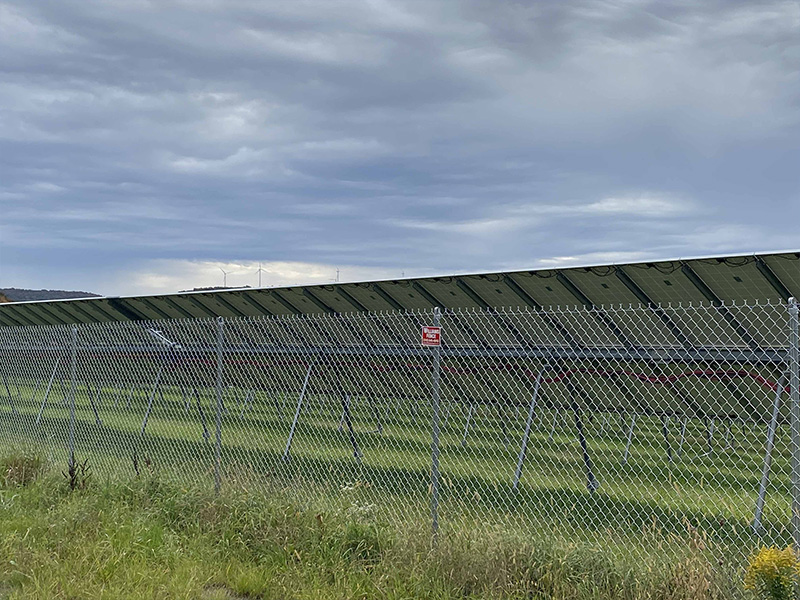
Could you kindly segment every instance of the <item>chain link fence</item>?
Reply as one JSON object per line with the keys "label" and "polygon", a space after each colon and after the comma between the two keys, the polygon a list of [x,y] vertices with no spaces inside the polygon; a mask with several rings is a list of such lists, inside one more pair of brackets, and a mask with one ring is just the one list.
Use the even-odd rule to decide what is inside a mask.
{"label": "chain link fence", "polygon": [[219,486],[241,481],[292,491],[307,503],[351,493],[389,519],[430,518],[434,531],[502,525],[537,536],[612,548],[637,558],[655,554],[678,558],[699,549],[736,574],[754,549],[763,544],[785,545],[799,538],[800,494],[797,305],[751,305],[432,311],[118,323],[0,329],[0,438],[5,446],[33,446],[63,465],[88,460],[96,477],[139,474],[150,469]]}

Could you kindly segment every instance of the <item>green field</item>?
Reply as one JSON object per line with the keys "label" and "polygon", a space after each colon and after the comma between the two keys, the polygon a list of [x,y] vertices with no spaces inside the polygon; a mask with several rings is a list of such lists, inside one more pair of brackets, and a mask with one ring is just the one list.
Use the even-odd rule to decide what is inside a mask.
{"label": "green field", "polygon": [[216,494],[207,486],[189,485],[183,480],[153,472],[106,481],[91,477],[72,491],[57,467],[28,452],[0,454],[0,599],[109,599],[130,598],[220,600],[271,599],[429,599],[638,600],[718,600],[739,596],[741,583],[724,578],[698,550],[680,561],[643,562],[624,558],[590,545],[524,535],[517,529],[498,525],[447,531],[432,546],[428,527],[413,518],[398,527],[348,493],[336,497],[320,495],[314,503],[302,502],[278,487],[249,486],[241,479]]}
{"label": "green field", "polygon": [[[581,416],[594,473],[601,485],[593,495],[587,490],[585,469],[572,412],[541,406],[534,421],[519,489],[511,490],[527,406],[476,404],[464,445],[467,403],[445,400],[442,407],[440,523],[442,536],[471,536],[484,532],[561,546],[595,549],[614,564],[631,564],[660,573],[699,555],[709,564],[716,582],[736,591],[747,556],[762,543],[788,544],[788,427],[778,431],[761,539],[751,529],[764,452],[765,422],[717,422],[709,455],[707,421],[688,419],[681,445],[679,420],[667,423],[669,442],[664,441],[661,417],[638,415],[628,460],[622,464],[630,416],[583,410]],[[341,397],[315,391],[305,397],[288,462],[282,458],[298,395],[257,390],[248,398],[248,389],[227,388],[222,423],[222,490],[246,489],[279,495],[302,507],[347,505],[373,514],[395,532],[411,528],[430,537],[430,408],[423,400],[352,397],[350,408],[353,438],[342,418]],[[214,473],[215,400],[211,389],[198,389],[199,400],[176,385],[163,385],[155,397],[144,435],[140,433],[150,394],[147,387],[92,386],[92,393],[81,383],[76,398],[76,454],[79,461],[88,460],[95,480],[117,481],[156,475],[212,489]],[[44,390],[33,381],[15,380],[0,414],[0,432],[6,445],[38,449],[51,464],[66,466],[69,411],[59,386],[54,386],[39,424],[36,420]],[[353,437],[361,460],[354,458]],[[668,460],[667,444],[674,460]]]}

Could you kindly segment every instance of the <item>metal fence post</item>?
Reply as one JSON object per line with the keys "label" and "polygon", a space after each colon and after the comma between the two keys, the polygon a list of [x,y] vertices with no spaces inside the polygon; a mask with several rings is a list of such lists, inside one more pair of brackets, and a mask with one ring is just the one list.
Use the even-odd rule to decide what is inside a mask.
{"label": "metal fence post", "polygon": [[77,380],[77,325],[71,326],[71,340],[70,355],[71,359],[70,372],[71,387],[70,394],[70,404],[69,443],[69,467],[71,471],[75,465],[76,406]]}
{"label": "metal fence post", "polygon": [[796,298],[790,298],[788,302],[789,322],[789,396],[791,411],[791,457],[792,507],[792,530],[795,549],[800,547],[800,321],[798,317],[798,304]]}
{"label": "metal fence post", "polygon": [[535,415],[535,411],[545,367],[541,366],[536,379],[525,427],[521,447],[519,454],[513,482],[512,489],[516,491],[518,487],[522,473],[523,466],[525,458],[533,420]]}
{"label": "metal fence post", "polygon": [[[441,345],[437,345],[433,349],[432,392],[432,440],[431,497],[432,528],[435,541],[437,539],[439,527],[438,511],[439,497],[439,445],[440,423],[440,390],[441,368]],[[434,326],[439,327],[441,319],[441,311],[437,306],[434,310]]]}
{"label": "metal fence post", "polygon": [[221,451],[222,439],[221,435],[223,402],[223,354],[224,332],[224,318],[220,316],[217,320],[216,361],[217,370],[216,377],[216,421],[215,444],[215,465],[214,470],[215,488],[215,492],[219,494],[221,483]]}

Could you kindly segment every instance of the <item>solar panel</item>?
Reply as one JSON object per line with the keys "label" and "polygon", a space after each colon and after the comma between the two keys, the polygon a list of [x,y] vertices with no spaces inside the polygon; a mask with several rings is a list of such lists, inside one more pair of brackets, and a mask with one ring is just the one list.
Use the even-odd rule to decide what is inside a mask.
{"label": "solar panel", "polygon": [[[0,326],[84,323],[112,321],[298,314],[370,312],[439,307],[449,309],[524,306],[592,306],[605,305],[782,301],[790,295],[800,295],[800,251],[595,266],[369,282],[300,286],[263,289],[228,290],[121,298],[95,298],[60,301],[13,303],[0,305]],[[586,342],[624,345],[630,333],[623,318],[619,323],[599,316],[596,330]],[[696,334],[692,327],[680,332],[662,318],[657,318],[650,333],[653,342],[674,343]],[[717,327],[737,331],[734,318],[723,313],[711,317]],[[567,314],[563,326],[569,330]]]}
{"label": "solar panel", "polygon": [[799,255],[795,253],[793,254],[782,254],[758,256],[756,258],[761,260],[766,268],[777,278],[778,287],[782,286],[786,288],[784,295],[787,293],[795,298],[800,297],[800,269],[798,269]]}

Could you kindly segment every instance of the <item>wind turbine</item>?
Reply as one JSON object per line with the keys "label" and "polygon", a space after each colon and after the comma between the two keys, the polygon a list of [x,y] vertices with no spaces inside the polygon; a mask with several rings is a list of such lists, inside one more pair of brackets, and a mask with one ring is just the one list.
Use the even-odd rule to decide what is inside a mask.
{"label": "wind turbine", "polygon": [[223,274],[223,287],[227,287],[227,275],[229,272],[224,270],[222,267],[218,267]]}
{"label": "wind turbine", "polygon": [[258,287],[261,288],[262,286],[262,273],[263,271],[261,262],[259,262],[259,267],[257,271],[258,275]]}

